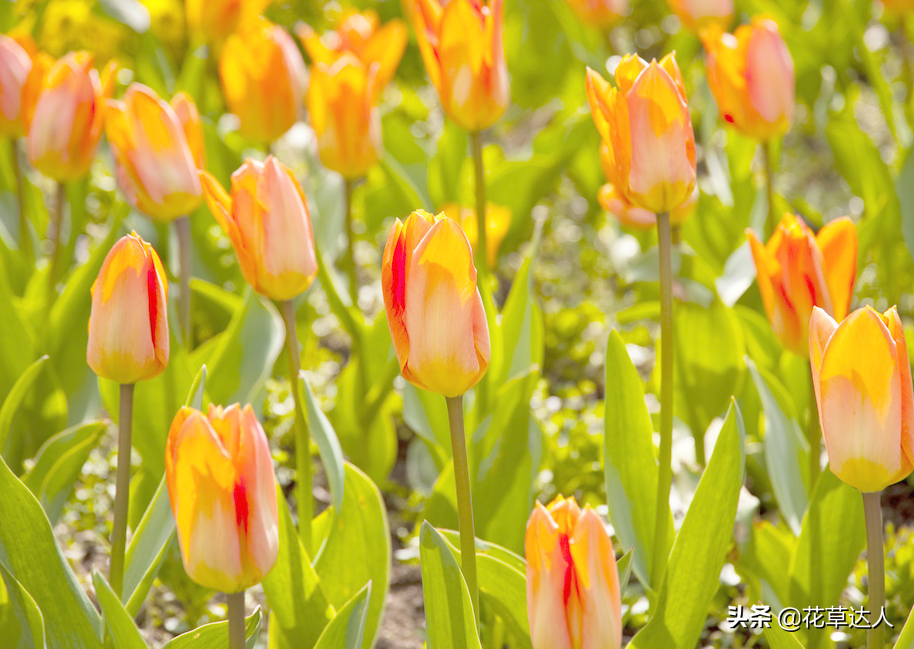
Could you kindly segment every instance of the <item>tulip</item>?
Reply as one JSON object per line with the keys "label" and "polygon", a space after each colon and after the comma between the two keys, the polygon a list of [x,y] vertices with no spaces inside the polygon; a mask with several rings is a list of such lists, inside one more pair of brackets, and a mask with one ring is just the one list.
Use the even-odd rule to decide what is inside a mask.
{"label": "tulip", "polygon": [[698,33],[709,26],[718,25],[725,27],[732,22],[734,15],[734,0],[667,0],[670,8],[680,19],[687,28]]}
{"label": "tulip", "polygon": [[573,498],[565,499],[560,496],[546,507],[538,502],[528,522],[525,540],[525,553],[527,565],[527,605],[532,649],[619,649],[622,637],[620,586],[612,543],[599,516],[587,506],[582,511]]}
{"label": "tulip", "polygon": [[44,80],[33,110],[26,110],[28,137],[27,150],[29,159],[33,166],[49,177],[59,181],[73,180],[87,173],[102,133],[105,115],[105,101],[112,91],[115,65],[111,61],[101,75],[92,68],[92,55],[86,52],[69,53],[52,67]]}
{"label": "tulip", "polygon": [[185,0],[187,24],[192,33],[201,35],[205,42],[219,43],[236,31],[240,27],[252,21],[270,5],[273,0]]}
{"label": "tulip", "polygon": [[743,133],[759,141],[766,141],[784,134],[792,123],[795,100],[795,86],[793,61],[774,20],[756,17],[749,25],[742,25],[732,34],[723,33],[719,28],[710,28],[701,35],[707,54],[707,71],[709,84],[717,102],[722,118]]}
{"label": "tulip", "polygon": [[746,230],[757,271],[758,283],[765,309],[774,332],[786,348],[803,356],[807,355],[808,324],[814,306],[818,306],[839,320],[843,319],[849,311],[855,282],[857,257],[857,236],[852,222],[846,218],[837,219],[824,226],[816,236],[797,216],[786,213],[768,243],[763,246],[753,233]]}
{"label": "tulip", "polygon": [[170,105],[178,119],[197,169],[203,169],[205,164],[205,142],[200,114],[194,101],[187,93],[179,92],[172,99]]}
{"label": "tulip", "polygon": [[263,163],[249,159],[231,176],[231,196],[208,172],[201,172],[204,195],[211,211],[232,242],[244,277],[257,292],[272,299],[282,301],[295,297],[308,288],[317,272],[317,266],[313,233],[305,197],[291,170],[271,155]]}
{"label": "tulip", "polygon": [[251,140],[263,143],[272,142],[282,135],[295,123],[304,90],[303,81],[305,74],[304,61],[291,36],[280,27],[264,19],[258,19],[247,26],[243,31],[228,37],[220,57],[219,72],[226,103],[230,111],[240,119],[240,133]]}
{"label": "tulip", "polygon": [[[491,203],[487,203],[486,212],[487,246],[487,258],[489,266],[494,266],[497,261],[499,247],[510,229],[511,221],[511,212],[509,208]],[[475,210],[471,207],[454,203],[449,203],[442,206],[442,213],[453,219],[463,228],[472,249],[476,249],[478,242],[478,220]]]}
{"label": "tulip", "polygon": [[881,0],[881,2],[887,15],[895,17],[902,17],[913,11],[914,11],[914,0]]}
{"label": "tulip", "polygon": [[304,24],[298,27],[297,33],[314,65],[321,64],[331,66],[346,53],[355,56],[367,71],[377,64],[376,82],[378,89],[383,89],[392,79],[406,46],[407,37],[406,27],[402,21],[394,19],[381,26],[377,14],[371,10],[361,13],[350,10],[342,18],[336,31],[329,31],[320,36],[309,26]]}
{"label": "tulip", "polygon": [[[183,125],[174,108],[148,87],[135,83],[128,88],[123,101],[109,100],[106,132],[117,162],[118,179],[130,203],[142,212],[157,220],[171,221],[196,209],[202,199],[202,191],[196,162],[190,148]],[[188,110],[187,99],[183,99],[184,111]]]}
{"label": "tulip", "polygon": [[168,287],[164,270],[156,251],[134,232],[118,241],[107,255],[93,286],[87,352],[87,363],[97,375],[122,384],[129,384],[156,377],[166,368],[169,355],[169,338],[166,306]]}
{"label": "tulip", "polygon": [[21,116],[21,102],[22,90],[32,66],[32,60],[27,50],[14,39],[4,35],[0,35],[0,137],[12,136],[16,137],[25,135],[24,125]]}
{"label": "tulip", "polygon": [[430,78],[437,91],[444,110],[459,126],[471,132],[477,132],[488,128],[502,115],[509,102],[509,87],[503,40],[503,0],[451,0],[447,3],[436,0],[409,0],[410,7],[421,53]]}
{"label": "tulip", "polygon": [[628,12],[629,6],[628,0],[565,0],[582,24],[591,25],[603,29],[608,28],[620,20],[622,16]]}
{"label": "tulip", "polygon": [[809,325],[809,354],[817,405],[831,470],[841,480],[865,493],[876,492],[907,477],[914,468],[914,396],[903,326],[895,306],[882,314],[869,307],[854,311],[839,324],[822,309],[814,306]]}
{"label": "tulip", "polygon": [[586,79],[587,94],[594,120],[606,147],[607,160],[604,164],[610,182],[622,198],[630,205],[656,213],[670,212],[691,198],[696,182],[695,142],[681,75],[674,57],[671,53],[660,61],[648,64],[636,56],[628,55],[622,59],[615,71],[617,87],[613,87],[598,73],[588,67]]}
{"label": "tulip", "polygon": [[274,473],[268,440],[250,405],[242,407],[235,403],[227,408],[211,405],[207,415],[187,406],[179,410],[169,429],[165,460],[166,480],[184,566],[189,576],[200,585],[230,593],[239,592],[260,582],[275,564],[279,545],[277,496]]}
{"label": "tulip", "polygon": [[380,115],[374,104],[378,90],[377,63],[369,70],[352,54],[344,54],[332,64],[316,63],[312,66],[307,98],[307,106],[316,135],[319,155],[324,166],[340,173],[346,178],[351,180],[365,176],[369,168],[378,160],[382,148]]}
{"label": "tulip", "polygon": [[476,274],[470,245],[465,234],[455,221],[440,214],[436,218],[424,211],[415,211],[403,223],[398,219],[388,238],[383,256],[382,284],[388,323],[403,377],[417,386],[450,397],[460,396],[477,383],[486,372],[490,357],[490,343],[486,316],[476,282]]}

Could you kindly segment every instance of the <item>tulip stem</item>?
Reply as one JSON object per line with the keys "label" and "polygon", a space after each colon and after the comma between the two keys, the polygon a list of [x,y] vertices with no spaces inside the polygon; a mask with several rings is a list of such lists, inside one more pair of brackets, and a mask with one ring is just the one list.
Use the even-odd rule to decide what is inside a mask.
{"label": "tulip stem", "polygon": [[809,492],[813,493],[817,480],[821,470],[820,460],[821,438],[821,432],[818,414],[818,407],[811,371],[810,373],[810,394],[809,413],[807,425],[807,439],[809,443],[810,461],[810,471]]}
{"label": "tulip stem", "polygon": [[294,305],[291,300],[286,300],[281,303],[281,309],[286,330],[286,348],[289,359],[290,387],[294,402],[294,433],[297,477],[296,484],[296,494],[299,528],[299,535],[309,553],[311,548],[311,526],[313,515],[311,458],[310,451],[310,433],[301,396],[299,375],[301,370],[300,363],[300,353],[297,336]]}
{"label": "tulip stem", "polygon": [[131,462],[131,447],[134,384],[120,384],[118,447],[116,477],[116,486],[109,575],[109,582],[118,599],[122,598],[128,517]]}
{"label": "tulip stem", "polygon": [[64,204],[66,200],[66,184],[62,181],[58,181],[56,185],[56,198],[54,211],[52,213],[48,229],[48,233],[52,245],[49,272],[48,290],[49,306],[53,301],[54,295],[56,288],[57,279],[60,260],[60,242],[63,216]]}
{"label": "tulip stem", "polygon": [[885,603],[885,588],[883,526],[881,503],[881,492],[862,493],[864,507],[867,541],[867,557],[868,571],[867,578],[868,590],[869,628],[867,634],[867,649],[884,649],[884,625],[877,623],[881,616]]}
{"label": "tulip stem", "polygon": [[26,256],[29,264],[33,264],[34,254],[27,216],[25,206],[25,199],[24,178],[20,160],[20,147],[16,138],[11,138],[12,161],[13,169],[16,180],[17,199],[19,212],[19,250]]}
{"label": "tulip stem", "polygon": [[344,182],[344,217],[347,239],[347,244],[344,253],[344,264],[349,283],[349,288],[350,300],[353,308],[358,308],[358,288],[357,273],[354,253],[355,239],[353,228],[352,199],[353,191],[355,187],[355,182],[347,177]]}
{"label": "tulip stem", "polygon": [[770,139],[763,142],[762,145],[765,170],[766,195],[767,199],[767,217],[764,230],[766,237],[766,241],[773,233],[777,221],[775,213],[774,200],[774,172],[773,159],[772,142]]}
{"label": "tulip stem", "polygon": [[477,269],[481,271],[482,279],[479,283],[488,282],[489,272],[488,266],[486,216],[486,193],[485,178],[481,131],[470,132],[472,154],[474,165],[476,206],[477,232],[477,244],[475,254],[475,261]]}
{"label": "tulip stem", "polygon": [[190,279],[192,267],[192,243],[189,217],[185,215],[175,220],[174,224],[178,242],[179,266],[179,322],[181,334],[186,348],[190,349],[192,340],[191,321],[191,306]]}
{"label": "tulip stem", "polygon": [[673,396],[673,371],[674,367],[673,334],[673,314],[671,258],[671,231],[669,213],[657,214],[659,248],[661,350],[660,423],[660,439],[659,462],[653,547],[653,558],[650,574],[650,587],[658,592],[664,574],[668,557],[668,544],[670,511],[669,500],[672,478],[671,458],[672,452]]}
{"label": "tulip stem", "polygon": [[245,593],[243,590],[236,593],[226,593],[228,612],[229,649],[244,649],[246,641],[245,634]]}
{"label": "tulip stem", "polygon": [[446,397],[451,437],[457,501],[462,570],[470,595],[477,622],[479,618],[475,540],[475,535],[467,452],[464,426],[463,395],[456,397]]}

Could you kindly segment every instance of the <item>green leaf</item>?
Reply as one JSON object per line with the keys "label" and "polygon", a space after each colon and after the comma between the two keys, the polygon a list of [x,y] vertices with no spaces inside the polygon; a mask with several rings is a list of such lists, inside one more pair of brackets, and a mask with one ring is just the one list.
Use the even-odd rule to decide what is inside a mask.
{"label": "green leaf", "polygon": [[894,646],[894,649],[914,649],[914,609],[912,609],[902,629],[898,640]]}
{"label": "green leaf", "polygon": [[769,645],[770,649],[803,649],[803,645],[799,641],[794,633],[784,630],[778,624],[773,624],[771,627],[763,629],[763,634]]}
{"label": "green leaf", "polygon": [[612,524],[624,550],[632,552],[634,571],[642,585],[650,583],[650,563],[656,505],[657,463],[654,455],[652,422],[645,402],[641,379],[627,352],[623,339],[618,331],[612,330],[607,344],[606,363],[604,430],[604,470],[608,509]]}
{"label": "green leaf", "polygon": [[647,625],[638,633],[629,645],[630,649],[694,649],[705,623],[711,602],[720,585],[719,577],[732,536],[739,494],[743,480],[745,460],[741,414],[733,403],[722,428],[709,463],[701,479],[682,526],[675,540],[656,609]]}
{"label": "green leaf", "polygon": [[427,522],[423,522],[420,534],[420,559],[428,641],[428,649],[482,649],[475,621],[475,615],[467,586],[457,562],[440,533]]}
{"label": "green leaf", "polygon": [[368,582],[336,615],[327,626],[315,645],[315,649],[359,649],[363,646],[365,629],[368,613],[368,603],[371,591],[371,582]]}
{"label": "green leaf", "polygon": [[58,520],[79,476],[92,450],[98,446],[98,442],[106,428],[105,422],[94,422],[68,429],[50,438],[40,449],[32,469],[24,476],[23,481],[40,501],[52,524]]}
{"label": "green leaf", "polygon": [[191,385],[185,406],[194,408],[198,410],[202,410],[206,384],[207,372],[205,363],[200,368]]}
{"label": "green leaf", "polygon": [[45,647],[45,638],[44,623],[41,612],[30,595],[2,564],[0,564],[0,576],[5,590],[0,595],[0,635],[4,640],[9,649],[32,649]]}
{"label": "green leaf", "polygon": [[[221,621],[200,626],[173,639],[164,645],[163,649],[225,649],[228,645],[228,621]],[[255,610],[245,621],[246,649],[253,649],[256,645],[262,622],[262,613],[259,605]]]}
{"label": "green leaf", "polygon": [[434,204],[439,210],[446,202],[460,202],[461,171],[467,158],[468,137],[466,131],[450,120],[446,120],[437,143],[437,150],[433,158],[429,161],[428,172],[428,188],[429,194]]}
{"label": "green leaf", "polygon": [[320,406],[303,372],[299,376],[299,388],[304,395],[307,412],[307,417],[313,438],[316,443],[329,480],[332,499],[332,506],[338,510],[342,505],[344,498],[345,482],[343,452],[335,431]]}
{"label": "green leaf", "polygon": [[766,465],[781,515],[795,533],[799,535],[808,500],[807,487],[803,480],[809,478],[809,446],[795,418],[787,412],[789,401],[784,389],[772,375],[757,367],[749,358],[745,361],[761,401],[765,419],[764,445]]}
{"label": "green leaf", "polygon": [[327,526],[327,517],[332,516],[326,541],[314,561],[315,572],[320,576],[321,587],[329,603],[336,608],[342,607],[370,581],[372,586],[364,643],[365,649],[371,648],[379,624],[389,585],[391,554],[386,510],[380,492],[367,476],[351,464],[345,464],[345,496],[339,512],[330,507],[317,518],[315,527]]}
{"label": "green leaf", "polygon": [[44,364],[49,357],[45,354],[29,366],[19,377],[3,401],[2,407],[0,407],[0,451],[4,450],[12,430],[13,419],[29,391],[41,372]]}
{"label": "green leaf", "polygon": [[92,579],[98,601],[102,610],[104,622],[112,637],[117,649],[146,649],[145,643],[131,616],[126,610],[107,582],[98,572],[93,570]]}
{"label": "green leaf", "polygon": [[332,617],[333,612],[321,588],[320,580],[312,567],[310,559],[298,535],[281,490],[277,484],[279,504],[279,549],[276,564],[261,582],[271,611],[270,637],[281,647],[309,649],[313,647],[320,634]]}
{"label": "green leaf", "polygon": [[616,561],[619,580],[620,590],[624,597],[625,590],[630,580],[633,565],[632,562],[633,550],[627,551]]}
{"label": "green leaf", "polygon": [[165,479],[162,478],[152,500],[144,514],[132,537],[125,556],[124,594],[126,601],[126,609],[133,617],[137,614],[164,558],[169,544],[175,534],[175,522],[172,512]]}
{"label": "green leaf", "polygon": [[50,524],[37,500],[23,483],[16,478],[4,461],[0,461],[0,509],[3,513],[3,523],[0,527],[0,564],[13,575],[31,596],[44,616],[47,644],[55,649],[101,649],[100,635],[101,621],[93,606],[86,596],[58,547]]}

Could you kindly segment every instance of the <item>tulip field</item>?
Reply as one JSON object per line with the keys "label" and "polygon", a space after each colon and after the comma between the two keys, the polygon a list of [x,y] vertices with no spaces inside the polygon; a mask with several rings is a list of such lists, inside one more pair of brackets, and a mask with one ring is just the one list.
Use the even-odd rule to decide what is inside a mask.
{"label": "tulip field", "polygon": [[0,649],[914,649],[914,387],[908,347],[914,343],[914,3],[909,0],[0,0]]}

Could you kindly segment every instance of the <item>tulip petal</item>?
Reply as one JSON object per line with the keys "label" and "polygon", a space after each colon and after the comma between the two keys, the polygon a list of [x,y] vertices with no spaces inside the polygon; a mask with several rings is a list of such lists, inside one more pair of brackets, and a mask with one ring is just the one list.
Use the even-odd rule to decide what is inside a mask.
{"label": "tulip petal", "polygon": [[822,413],[822,404],[820,396],[819,379],[823,353],[828,341],[838,326],[837,322],[823,310],[818,307],[813,307],[812,313],[809,323],[809,354],[813,384],[819,413]]}
{"label": "tulip petal", "polygon": [[527,609],[532,645],[536,647],[548,647],[552,649],[573,649],[565,614],[564,594],[566,581],[570,568],[570,556],[566,556],[560,547],[558,526],[542,503],[537,503],[529,521],[525,537],[525,555],[527,559]]}
{"label": "tulip petal", "polygon": [[907,471],[910,472],[914,466],[914,387],[912,387],[912,380],[904,328],[896,307],[893,307],[884,313],[883,317],[896,345],[896,361],[900,374],[901,404],[901,440],[902,450],[907,461]]}
{"label": "tulip petal", "polygon": [[575,575],[582,595],[580,599],[581,611],[581,643],[574,646],[583,649],[603,649],[607,647],[621,647],[622,631],[620,586],[612,543],[600,518],[593,510],[585,508],[576,524],[570,542],[570,551]]}
{"label": "tulip petal", "polygon": [[841,321],[848,313],[853,295],[857,268],[857,239],[856,230],[851,220],[845,217],[832,221],[821,228],[815,240],[822,253],[825,277],[831,297],[834,310],[834,317]]}

